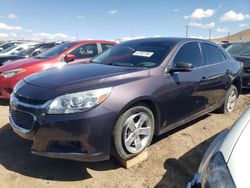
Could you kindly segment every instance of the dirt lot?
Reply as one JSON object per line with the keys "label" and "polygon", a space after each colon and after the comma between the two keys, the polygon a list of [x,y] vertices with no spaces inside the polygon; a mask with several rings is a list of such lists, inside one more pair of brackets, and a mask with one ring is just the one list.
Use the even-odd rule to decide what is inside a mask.
{"label": "dirt lot", "polygon": [[47,187],[126,187],[184,187],[196,171],[205,151],[216,135],[226,128],[229,127],[250,104],[250,91],[245,91],[240,97],[238,101],[237,108],[233,114],[227,115],[216,114],[212,113],[179,128],[154,140],[152,145],[149,149],[149,159],[142,164],[133,167],[127,170],[121,167],[117,161],[113,158],[108,161],[96,163],[84,163],[72,161],[49,159],[35,156],[29,153],[31,144],[30,142],[20,138],[13,133],[8,122],[8,107],[6,102],[0,102],[0,188],[11,187],[38,188]]}

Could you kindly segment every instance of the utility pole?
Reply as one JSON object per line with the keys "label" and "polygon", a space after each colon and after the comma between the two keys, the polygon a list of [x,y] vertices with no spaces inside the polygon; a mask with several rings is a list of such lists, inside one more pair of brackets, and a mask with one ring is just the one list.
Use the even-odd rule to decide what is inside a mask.
{"label": "utility pole", "polygon": [[186,28],[186,39],[188,37],[189,27],[189,25],[187,25]]}
{"label": "utility pole", "polygon": [[211,39],[211,35],[212,29],[209,29],[209,41]]}

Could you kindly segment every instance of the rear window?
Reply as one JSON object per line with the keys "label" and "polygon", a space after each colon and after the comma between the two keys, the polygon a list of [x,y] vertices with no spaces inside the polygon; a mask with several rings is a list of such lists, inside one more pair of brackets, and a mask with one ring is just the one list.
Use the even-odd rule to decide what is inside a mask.
{"label": "rear window", "polygon": [[115,45],[113,44],[101,44],[102,50],[103,51],[105,51],[113,47]]}
{"label": "rear window", "polygon": [[214,45],[206,43],[202,43],[204,55],[205,55],[206,64],[210,65],[213,64],[219,63],[222,62],[222,58],[221,53],[222,53],[218,47]]}
{"label": "rear window", "polygon": [[234,43],[232,44],[226,48],[227,51],[230,55],[235,56],[239,56],[239,55],[241,51],[244,47],[243,43]]}
{"label": "rear window", "polygon": [[142,67],[147,68],[154,67],[160,65],[176,44],[175,42],[165,41],[147,41],[139,40],[137,41],[133,41],[125,42],[121,44],[115,46],[101,54],[92,60],[93,63],[96,63],[110,65],[119,66]]}

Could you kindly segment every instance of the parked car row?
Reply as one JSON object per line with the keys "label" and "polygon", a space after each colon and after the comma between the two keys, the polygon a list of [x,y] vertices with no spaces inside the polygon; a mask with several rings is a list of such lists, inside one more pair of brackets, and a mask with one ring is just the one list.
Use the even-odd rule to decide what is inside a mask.
{"label": "parked car row", "polygon": [[17,51],[15,46],[13,50],[16,52],[10,52],[12,51],[11,48],[8,48],[10,55],[0,53],[0,66],[2,66],[2,65],[18,59],[31,58],[35,57],[44,52],[60,44],[62,44],[58,42],[50,42],[50,43],[32,44],[30,43],[23,45],[18,46],[19,49]]}
{"label": "parked car row", "polygon": [[56,45],[56,46],[47,51],[44,52],[34,57],[23,59],[18,60],[7,63],[0,67],[0,98],[9,99],[11,93],[12,93],[13,89],[17,82],[30,75],[48,69],[52,68],[56,66],[62,66],[66,63],[79,63],[77,62],[85,63],[98,54],[112,47],[116,43],[112,41],[106,41],[89,40],[85,41],[66,42],[59,45],[52,43],[41,44],[38,46],[31,48],[34,49],[33,53],[44,50],[49,46]]}

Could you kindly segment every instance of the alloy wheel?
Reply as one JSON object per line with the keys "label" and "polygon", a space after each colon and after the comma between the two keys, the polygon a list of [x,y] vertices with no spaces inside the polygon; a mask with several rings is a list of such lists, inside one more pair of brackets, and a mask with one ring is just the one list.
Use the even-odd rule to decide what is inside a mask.
{"label": "alloy wheel", "polygon": [[229,93],[227,105],[227,109],[229,113],[233,111],[236,103],[237,98],[237,94],[235,90],[233,90]]}
{"label": "alloy wheel", "polygon": [[150,137],[151,131],[152,133],[148,115],[146,113],[140,112],[141,113],[134,114],[129,117],[125,122],[123,132],[123,142],[126,149],[131,153],[136,154],[143,150],[147,145]]}

